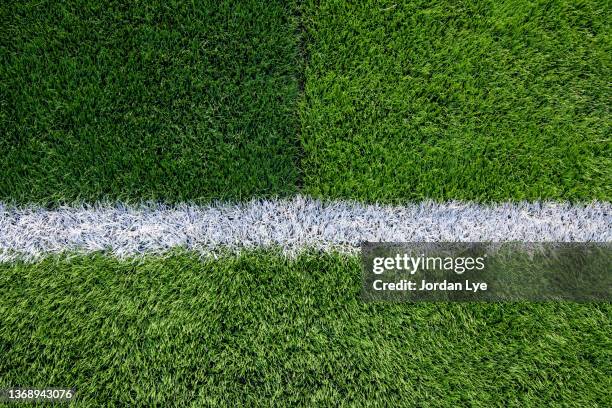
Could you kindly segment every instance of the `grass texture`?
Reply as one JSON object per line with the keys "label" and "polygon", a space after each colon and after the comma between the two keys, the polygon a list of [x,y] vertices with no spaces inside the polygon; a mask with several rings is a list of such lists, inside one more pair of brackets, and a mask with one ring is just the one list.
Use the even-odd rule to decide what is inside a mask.
{"label": "grass texture", "polygon": [[23,202],[54,203],[77,200],[94,201],[102,199],[180,201],[244,198],[254,196],[284,195],[295,191],[298,118],[296,110],[301,66],[293,2],[244,0],[238,1],[113,1],[91,2],[80,0],[57,2],[40,0],[0,3],[0,200]]}
{"label": "grass texture", "polygon": [[187,253],[175,253],[169,257],[122,261],[102,256],[50,258],[36,264],[0,264],[0,386],[76,386],[79,406],[121,405],[140,406],[199,406],[221,404],[230,406],[281,405],[342,405],[495,406],[610,406],[610,305],[555,303],[459,304],[429,303],[413,304],[363,303],[359,298],[361,271],[359,259],[334,255],[304,254],[294,260],[264,252],[252,252],[237,257],[202,261]]}
{"label": "grass texture", "polygon": [[363,242],[526,242],[550,241],[571,242],[612,242],[612,203],[594,203],[574,206],[551,203],[526,203],[491,206],[469,203],[422,203],[400,207],[360,204],[353,202],[315,200],[298,196],[289,200],[254,200],[248,203],[232,204],[222,203],[206,206],[177,206],[143,205],[131,207],[123,205],[67,206],[51,210],[33,207],[18,208],[0,205],[0,262],[36,259],[58,253],[90,253],[102,250],[120,258],[150,254],[161,254],[173,248],[181,248],[210,255],[222,252],[238,252],[248,248],[277,248],[289,255],[312,249],[328,252],[356,253]]}
{"label": "grass texture", "polygon": [[[610,4],[602,1],[473,1],[351,2],[336,0],[295,2],[242,0],[238,2],[199,0],[192,2],[91,2],[72,0],[66,2],[28,1],[0,6],[0,200],[49,204],[78,200],[169,201],[239,200],[255,196],[287,195],[300,190],[313,196],[391,202],[456,199],[482,201],[554,199],[612,201],[612,150],[609,108],[612,46],[608,20]],[[303,97],[298,105],[301,79],[305,81]]]}
{"label": "grass texture", "polygon": [[559,200],[612,200],[612,150],[609,107],[612,95],[609,80],[611,72],[610,2],[561,0],[555,1],[508,0],[500,1],[346,1],[306,1],[303,10],[309,57],[305,75],[305,95],[301,104],[304,192],[315,196],[376,201],[406,201],[455,199],[485,201],[554,199]]}

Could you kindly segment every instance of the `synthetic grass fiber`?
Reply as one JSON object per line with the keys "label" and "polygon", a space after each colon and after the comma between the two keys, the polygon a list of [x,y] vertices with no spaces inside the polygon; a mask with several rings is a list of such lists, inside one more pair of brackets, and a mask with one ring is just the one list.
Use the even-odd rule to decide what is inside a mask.
{"label": "synthetic grass fiber", "polygon": [[34,206],[16,207],[0,205],[0,263],[18,259],[31,260],[57,253],[105,251],[118,257],[160,253],[179,247],[210,255],[230,252],[234,253],[245,249],[277,247],[290,256],[310,249],[356,253],[362,242],[519,241],[612,242],[612,204],[595,202],[588,205],[575,205],[552,203],[505,203],[490,205],[451,202],[442,204],[430,202],[400,206],[365,205],[348,201],[321,201],[299,196],[283,200],[254,200],[240,204],[217,203],[204,206],[186,205],[104,205],[65,207],[50,210]]}
{"label": "synthetic grass fiber", "polygon": [[[361,240],[611,240],[612,148],[610,141],[610,3],[602,1],[347,1],[101,1],[57,1],[0,2],[0,219],[0,259],[14,261],[17,252],[30,261],[43,255],[41,262],[0,263],[0,387],[76,387],[78,406],[334,405],[425,406],[611,406],[611,307],[609,303],[403,304],[363,303],[359,298],[361,272],[358,257],[334,251],[352,248]],[[252,250],[215,259],[169,249],[180,247],[191,249],[238,248]],[[287,196],[300,192],[324,201],[298,197],[283,201],[245,201],[255,197]],[[165,257],[115,258],[90,251],[106,251],[118,257],[166,252]],[[539,203],[547,200],[588,201],[587,205]],[[397,210],[372,203],[414,203]],[[226,200],[204,208],[192,204]],[[292,258],[285,252],[297,248],[303,251]],[[280,247],[276,253],[251,248]],[[497,202],[485,208],[472,202]],[[369,202],[362,205],[334,198]]]}
{"label": "synthetic grass fiber", "polygon": [[124,261],[98,256],[47,259],[37,264],[0,265],[0,386],[76,386],[79,406],[122,405],[199,406],[221,404],[229,406],[292,405],[452,406],[610,406],[610,329],[610,304],[541,303],[537,304],[403,304],[363,303],[359,298],[361,272],[359,258],[305,254],[292,261],[272,253],[253,252],[235,258],[201,261],[191,254],[177,254],[164,258]]}
{"label": "synthetic grass fiber", "polygon": [[[322,1],[288,2],[226,1],[97,3],[74,0],[61,3],[30,1],[0,5],[0,148],[0,200],[49,204],[107,199],[179,202],[285,195],[301,189],[306,194],[324,197],[393,202],[455,199],[481,201],[554,199],[565,200],[612,200],[612,151],[609,108],[611,93],[607,78],[611,77],[610,4],[602,1],[531,2],[522,0],[455,2]],[[303,79],[304,95],[298,108],[298,96]]]}
{"label": "synthetic grass fiber", "polygon": [[528,0],[476,1],[328,1],[306,1],[302,11],[309,59],[306,70],[304,98],[301,104],[304,193],[322,197],[349,198],[370,201],[419,201],[423,199],[492,201],[549,199],[562,200],[612,200],[612,150],[609,107],[612,97],[610,83],[612,46],[609,21],[610,1],[534,1]]}
{"label": "synthetic grass fiber", "polygon": [[73,0],[63,2],[37,1],[1,2],[0,8],[0,200],[52,204],[82,200],[90,203],[101,199],[179,201],[249,198],[253,196],[283,195],[295,191],[298,118],[296,110],[301,66],[298,46],[299,38],[292,2],[247,0],[235,1],[95,1]]}

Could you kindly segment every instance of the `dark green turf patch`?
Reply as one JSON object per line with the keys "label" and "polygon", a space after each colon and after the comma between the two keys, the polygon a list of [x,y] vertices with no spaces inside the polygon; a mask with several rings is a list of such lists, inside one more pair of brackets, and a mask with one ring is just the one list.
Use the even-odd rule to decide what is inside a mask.
{"label": "dark green turf patch", "polygon": [[295,11],[292,2],[247,0],[235,1],[94,1],[72,0],[64,2],[37,1],[3,2],[0,6],[0,200],[51,203],[81,199],[91,201],[103,199],[176,201],[242,198],[256,196],[284,195],[295,191],[298,120],[296,110],[301,68]]}
{"label": "dark green turf patch", "polygon": [[305,95],[301,109],[304,156],[303,163],[305,191],[318,196],[351,198],[374,201],[440,200],[455,199],[486,201],[530,199],[612,200],[612,150],[609,107],[612,96],[610,85],[612,45],[609,26],[610,2],[600,1],[483,1],[370,1],[355,2],[341,1],[308,1],[304,9],[304,22],[309,40]]}
{"label": "dark green turf patch", "polygon": [[177,254],[165,259],[123,262],[99,256],[47,260],[37,264],[0,265],[0,388],[11,386],[76,386],[82,405],[175,406],[217,404],[231,406],[348,404],[442,406],[609,406],[611,305],[558,303],[528,304],[363,304],[359,299],[361,270],[359,259],[328,255],[305,255],[293,262],[269,253],[256,252],[235,258],[201,262],[194,256]]}

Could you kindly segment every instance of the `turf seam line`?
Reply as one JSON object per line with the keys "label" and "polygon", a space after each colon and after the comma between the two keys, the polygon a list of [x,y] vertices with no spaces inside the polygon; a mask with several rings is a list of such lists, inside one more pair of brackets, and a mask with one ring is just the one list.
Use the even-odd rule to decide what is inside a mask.
{"label": "turf seam line", "polygon": [[399,206],[364,204],[348,201],[323,201],[302,196],[290,199],[258,200],[237,204],[219,203],[203,206],[182,204],[178,205],[144,204],[137,206],[99,204],[48,209],[34,206],[13,206],[0,203],[0,262],[19,260],[35,260],[46,255],[68,252],[85,252],[106,251],[118,257],[163,253],[174,248],[183,248],[209,254],[255,248],[279,248],[289,256],[307,249],[353,253],[362,241],[557,241],[572,242],[593,241],[612,242],[612,203],[600,202],[581,204],[542,202],[503,203],[494,205],[454,202],[443,203],[425,202]]}
{"label": "turf seam line", "polygon": [[304,124],[302,123],[300,104],[305,102],[306,74],[306,70],[309,60],[307,33],[307,29],[304,20],[304,12],[302,4],[296,4],[294,11],[294,17],[297,21],[297,25],[298,47],[300,58],[301,69],[298,74],[298,90],[299,92],[297,101],[298,109],[295,111],[298,116],[295,140],[297,148],[295,158],[297,173],[295,184],[297,190],[302,191],[304,187],[304,168],[302,161],[306,154],[302,141],[302,127]]}

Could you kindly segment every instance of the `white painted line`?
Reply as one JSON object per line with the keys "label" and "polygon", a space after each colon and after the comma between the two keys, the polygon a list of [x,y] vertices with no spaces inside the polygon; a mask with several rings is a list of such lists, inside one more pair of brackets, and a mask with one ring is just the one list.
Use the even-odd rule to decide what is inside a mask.
{"label": "white painted line", "polygon": [[612,241],[612,204],[598,202],[582,205],[563,203],[506,203],[493,205],[453,202],[442,204],[430,202],[400,206],[367,205],[344,201],[322,201],[298,196],[287,200],[256,200],[242,204],[214,204],[207,206],[179,205],[175,206],[145,205],[134,207],[119,205],[95,205],[80,207],[63,207],[56,210],[49,210],[33,207],[16,207],[0,204],[0,261],[34,260],[42,256],[72,251],[82,253],[106,251],[120,258],[147,253],[161,253],[179,246],[205,254],[214,254],[219,251],[234,252],[242,249],[279,247],[289,256],[307,248],[326,251],[354,252],[361,241],[598,241],[605,242]]}

